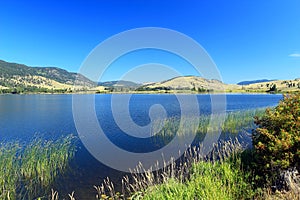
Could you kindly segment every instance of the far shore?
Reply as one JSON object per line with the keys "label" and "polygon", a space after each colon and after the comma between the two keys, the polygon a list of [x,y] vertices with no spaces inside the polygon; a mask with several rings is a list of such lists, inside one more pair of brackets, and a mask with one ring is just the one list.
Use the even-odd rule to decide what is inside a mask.
{"label": "far shore", "polygon": [[169,95],[167,94],[185,95],[194,94],[192,95],[211,94],[258,94],[278,94],[295,93],[300,92],[300,90],[298,91],[279,91],[275,92],[259,91],[223,91],[203,92],[199,93],[191,91],[175,91],[177,90],[169,91],[132,91],[124,92],[96,91],[88,90],[86,91],[66,92],[30,92],[10,93],[0,93],[0,95],[30,95],[43,94],[47,95],[68,94],[117,94],[160,94],[160,95],[164,94]]}

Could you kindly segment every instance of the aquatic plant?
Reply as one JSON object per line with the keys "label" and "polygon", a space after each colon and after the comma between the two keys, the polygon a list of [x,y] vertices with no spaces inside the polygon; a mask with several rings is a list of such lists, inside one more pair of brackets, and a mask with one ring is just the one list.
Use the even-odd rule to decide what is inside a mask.
{"label": "aquatic plant", "polygon": [[[224,123],[222,123],[222,116],[217,114],[214,116],[216,124],[212,126],[209,125],[212,115],[202,115],[198,117],[183,117],[179,118],[173,117],[165,119],[155,121],[153,124],[152,133],[152,142],[155,144],[167,144],[173,139],[176,133],[179,137],[183,137],[187,134],[192,134],[196,136],[197,142],[202,140],[206,133],[214,131],[218,131],[220,129],[222,133],[226,134],[230,134],[234,136],[244,131],[249,132],[256,127],[254,121],[254,116],[262,116],[265,110],[266,109],[256,109],[236,111],[226,113],[224,119]],[[198,127],[194,126],[198,123]]]}
{"label": "aquatic plant", "polygon": [[21,145],[21,143],[17,141],[3,144],[0,147],[0,199],[8,200],[11,199],[32,199],[47,194],[57,177],[67,170],[69,161],[74,157],[75,149],[74,136],[70,135],[56,140],[51,140],[47,141],[42,138],[35,138],[33,141],[26,145]]}
{"label": "aquatic plant", "polygon": [[8,200],[11,199],[16,199],[16,184],[19,178],[18,177],[18,161],[19,163],[18,158],[17,156],[20,148],[18,144],[12,143],[8,143],[4,144],[1,144],[0,149],[0,199]]}

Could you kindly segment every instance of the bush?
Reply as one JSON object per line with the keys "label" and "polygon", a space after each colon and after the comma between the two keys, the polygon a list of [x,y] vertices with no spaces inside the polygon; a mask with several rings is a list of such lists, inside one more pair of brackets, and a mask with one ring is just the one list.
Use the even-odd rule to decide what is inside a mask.
{"label": "bush", "polygon": [[259,127],[253,132],[253,139],[255,167],[258,172],[258,174],[270,183],[273,183],[278,178],[280,171],[295,167],[299,170],[300,158],[300,93],[297,94],[284,95],[286,96],[280,102],[278,106],[273,109],[267,109],[265,113],[262,117],[256,117],[255,122]]}

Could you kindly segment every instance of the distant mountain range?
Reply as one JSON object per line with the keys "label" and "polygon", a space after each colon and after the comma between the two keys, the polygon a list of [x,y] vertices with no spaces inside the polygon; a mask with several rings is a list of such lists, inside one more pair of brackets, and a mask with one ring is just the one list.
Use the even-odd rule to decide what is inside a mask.
{"label": "distant mountain range", "polygon": [[236,84],[238,85],[248,85],[258,83],[267,82],[276,81],[274,80],[262,79],[260,80],[255,80],[247,81],[243,81]]}
{"label": "distant mountain range", "polygon": [[4,93],[49,92],[80,92],[103,93],[117,92],[150,93],[191,93],[214,92],[253,92],[280,91],[284,92],[291,91],[300,91],[300,79],[290,80],[268,80],[266,79],[240,82],[237,84],[226,84],[218,80],[209,80],[201,77],[193,76],[182,76],[159,82],[141,84],[123,80],[102,82],[97,83],[78,73],[69,72],[63,69],[55,67],[31,67],[21,64],[7,62],[0,60],[0,93]]}

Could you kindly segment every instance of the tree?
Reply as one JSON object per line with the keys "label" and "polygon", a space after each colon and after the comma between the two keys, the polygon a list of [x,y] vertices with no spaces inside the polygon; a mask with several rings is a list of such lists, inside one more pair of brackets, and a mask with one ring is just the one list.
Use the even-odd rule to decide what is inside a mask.
{"label": "tree", "polygon": [[276,84],[272,84],[274,85],[271,85],[269,91],[267,92],[276,92],[277,91],[277,87]]}
{"label": "tree", "polygon": [[202,93],[208,91],[202,87],[200,88],[198,88],[198,93]]}

